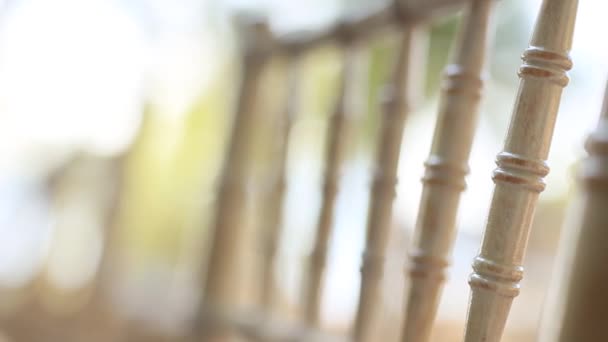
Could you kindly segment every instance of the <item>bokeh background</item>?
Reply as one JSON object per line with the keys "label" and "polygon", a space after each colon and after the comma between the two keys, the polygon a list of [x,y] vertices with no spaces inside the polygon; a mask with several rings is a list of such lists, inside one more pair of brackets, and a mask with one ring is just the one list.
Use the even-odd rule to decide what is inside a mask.
{"label": "bokeh background", "polygon": [[[371,0],[51,0],[0,0],[0,297],[0,329],[9,341],[69,341],[170,340],[182,332],[197,303],[217,177],[224,152],[239,78],[239,52],[232,17],[243,11],[265,14],[278,33],[326,27],[348,12],[378,4]],[[601,32],[608,32],[605,16],[608,2],[581,1],[572,54],[575,65],[562,102],[549,161],[552,170],[537,210],[525,266],[527,272],[507,326],[505,341],[534,341],[562,224],[576,195],[576,164],[584,156],[583,141],[598,117],[608,65],[608,45],[601,43]],[[499,1],[496,13],[496,34],[490,56],[489,73],[470,164],[469,185],[461,203],[453,262],[439,312],[433,341],[460,341],[463,332],[468,296],[467,276],[481,239],[493,185],[490,176],[508,124],[518,84],[519,56],[527,45],[540,0]],[[370,42],[363,50],[362,86],[341,183],[325,288],[323,319],[327,330],[343,332],[350,327],[356,304],[372,162],[379,121],[378,93],[388,74],[397,39],[387,37]],[[303,262],[311,246],[319,205],[326,120],[335,99],[340,62],[336,48],[329,45],[312,51],[303,61],[303,92],[289,148],[287,201],[279,264],[281,313],[288,317],[297,317]],[[403,299],[405,255],[418,208],[424,160],[429,152],[436,114],[440,77],[460,18],[457,14],[429,23],[430,40],[425,77],[418,86],[421,96],[409,115],[404,136],[394,222],[385,281],[385,317],[382,329],[387,337],[398,333]],[[257,128],[248,230],[253,236],[263,220],[260,209],[269,175],[274,117],[279,113],[285,66],[274,62],[264,75],[260,120]],[[254,289],[256,273],[254,262],[246,266]],[[251,244],[252,261],[259,251]]]}

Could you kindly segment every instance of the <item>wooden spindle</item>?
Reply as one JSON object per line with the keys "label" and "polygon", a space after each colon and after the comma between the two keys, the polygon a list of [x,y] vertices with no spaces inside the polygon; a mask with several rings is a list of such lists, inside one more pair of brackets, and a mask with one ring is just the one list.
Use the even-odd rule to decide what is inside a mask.
{"label": "wooden spindle", "polygon": [[328,142],[326,147],[321,207],[318,219],[313,249],[308,261],[308,268],[304,285],[303,306],[305,322],[312,327],[317,326],[319,322],[323,277],[327,256],[329,242],[332,230],[336,196],[337,196],[345,149],[347,142],[347,134],[351,95],[350,89],[354,86],[353,82],[356,62],[356,47],[352,42],[351,37],[343,37],[341,43],[341,49],[343,64],[338,96],[335,109],[329,120],[327,135]]}
{"label": "wooden spindle", "polygon": [[254,109],[260,75],[269,56],[270,35],[267,26],[259,21],[247,25],[244,38],[243,72],[227,154],[223,167],[217,196],[209,258],[201,305],[199,309],[195,330],[196,339],[200,341],[231,341],[235,335],[231,324],[220,324],[216,322],[229,321],[230,316],[234,314],[240,304],[242,263],[241,254],[245,227],[242,219],[246,211],[247,183],[250,162],[249,158],[254,124],[256,119]]}
{"label": "wooden spindle", "polygon": [[279,119],[279,136],[275,144],[275,158],[273,172],[274,179],[265,217],[266,226],[264,231],[262,276],[261,299],[262,308],[268,310],[273,309],[276,290],[275,270],[276,266],[276,256],[280,240],[283,208],[286,188],[286,178],[289,137],[297,109],[297,105],[299,94],[299,57],[290,55],[287,68],[287,91],[285,95],[285,106],[283,114]]}
{"label": "wooden spindle", "polygon": [[354,341],[371,341],[375,339],[373,335],[382,304],[381,291],[385,252],[387,247],[392,218],[392,211],[403,132],[412,91],[412,87],[424,74],[419,66],[420,62],[425,60],[426,46],[425,42],[427,34],[426,27],[406,26],[403,31],[398,53],[391,77],[384,90],[383,114],[375,160],[373,181],[368,212],[365,253],[364,251],[361,272],[362,280],[354,329]]}
{"label": "wooden spindle", "polygon": [[583,187],[581,213],[575,225],[566,228],[560,248],[563,257],[557,265],[559,271],[552,284],[558,289],[550,300],[555,301],[545,312],[539,341],[547,342],[594,341],[608,341],[608,330],[606,326],[608,319],[608,273],[605,268],[608,263],[608,249],[605,244],[608,239],[608,179],[608,86],[607,86],[601,118],[596,130],[590,136],[585,146],[590,156],[582,163],[581,178]]}
{"label": "wooden spindle", "polygon": [[468,10],[458,37],[454,55],[454,63],[446,68],[445,76],[440,107],[430,154],[425,164],[426,170],[423,179],[423,189],[412,249],[409,254],[409,286],[406,292],[405,318],[402,335],[402,341],[428,341],[439,301],[444,279],[444,273],[452,247],[455,231],[455,221],[461,192],[465,189],[465,177],[468,172],[468,162],[477,121],[478,111],[482,88],[482,79],[490,32],[490,15],[494,4],[494,0],[473,0],[468,6]]}
{"label": "wooden spindle", "polygon": [[495,187],[485,233],[480,253],[473,262],[473,272],[469,280],[472,292],[465,335],[465,342],[495,342],[500,340],[514,298],[519,292],[519,283],[523,275],[522,265],[531,223],[538,197],[545,187],[543,178],[550,172],[546,163],[562,91],[569,81],[567,71],[573,66],[569,56],[578,2],[577,0],[543,0],[530,46],[522,56],[524,62],[519,71],[521,82],[503,152],[497,155],[497,168],[493,175]]}

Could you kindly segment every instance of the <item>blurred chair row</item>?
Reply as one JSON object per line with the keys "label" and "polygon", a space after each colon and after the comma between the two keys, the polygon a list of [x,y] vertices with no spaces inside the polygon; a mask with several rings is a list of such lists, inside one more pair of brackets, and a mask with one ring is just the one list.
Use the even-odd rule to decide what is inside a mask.
{"label": "blurred chair row", "polygon": [[[455,233],[455,219],[461,193],[465,188],[468,161],[475,130],[484,77],[484,66],[492,31],[493,0],[465,1],[396,1],[386,8],[349,19],[330,29],[310,34],[274,36],[263,22],[247,22],[242,31],[242,80],[229,144],[218,190],[212,244],[194,336],[199,341],[229,341],[238,336],[267,341],[311,341],[332,340],[379,341],[375,327],[381,310],[380,287],[389,231],[403,129],[415,84],[416,76],[424,67],[420,52],[425,23],[437,16],[464,7],[466,12],[452,54],[452,60],[445,72],[439,111],[430,154],[425,164],[424,184],[413,243],[409,251],[408,282],[401,340],[411,342],[429,341]],[[577,5],[577,0],[543,0],[529,48],[524,51],[519,75],[521,79],[503,151],[498,154],[493,178],[495,187],[483,241],[469,280],[471,295],[464,340],[468,342],[500,341],[513,299],[519,294],[527,240],[538,196],[545,188],[544,178],[550,170],[546,164],[562,91],[569,81],[567,72],[572,66],[570,55]],[[322,333],[319,320],[323,278],[342,163],[357,74],[357,55],[370,41],[387,32],[400,35],[400,47],[385,88],[369,206],[365,249],[362,255],[359,303],[351,337],[333,337]],[[280,233],[287,150],[301,78],[299,63],[301,56],[321,44],[335,44],[341,51],[342,64],[339,94],[329,121],[321,205],[314,243],[306,268],[301,306],[302,324],[291,327],[274,320],[275,264]],[[560,289],[551,304],[557,308],[547,312],[541,336],[544,341],[608,341],[608,335],[600,324],[608,317],[604,300],[608,274],[600,265],[608,259],[604,247],[608,218],[602,209],[608,198],[607,127],[605,114],[597,132],[592,135],[588,146],[591,156],[582,169],[587,198],[581,227],[573,227],[581,236],[567,263],[559,265],[569,271],[553,282]],[[254,108],[262,70],[271,58],[286,58],[289,73],[281,133],[276,136],[276,177],[264,232],[260,232],[264,255],[264,269],[257,281],[261,281],[260,305],[247,316],[238,298],[239,287],[249,284],[239,276],[243,246],[243,221],[251,128],[257,119]]]}
{"label": "blurred chair row", "polygon": [[[456,217],[461,193],[465,190],[469,156],[474,137],[485,74],[485,63],[493,32],[492,14],[496,0],[394,0],[388,6],[354,16],[321,31],[284,35],[273,34],[265,22],[249,16],[238,22],[241,42],[241,81],[215,204],[209,254],[205,261],[201,298],[191,328],[184,338],[188,341],[222,342],[243,340],[262,341],[381,341],[378,325],[382,310],[382,277],[390,230],[403,130],[425,67],[425,35],[428,22],[464,8],[465,13],[443,81],[439,110],[430,153],[424,167],[423,188],[412,246],[408,249],[407,282],[401,337],[402,342],[429,342],[456,231]],[[578,0],[543,0],[529,48],[524,51],[519,74],[521,80],[503,150],[498,154],[493,178],[495,187],[483,240],[469,280],[471,290],[464,342],[500,342],[512,301],[519,293],[528,236],[538,196],[545,188],[544,178],[549,172],[547,160],[562,92],[569,81],[567,72],[572,66],[570,54]],[[320,312],[324,274],[341,171],[357,89],[358,56],[374,39],[397,34],[400,43],[382,97],[382,117],[375,154],[373,181],[370,193],[365,246],[361,261],[361,283],[357,311],[350,335],[336,336],[323,331]],[[302,81],[301,58],[311,50],[330,43],[340,50],[341,70],[338,95],[328,122],[321,204],[313,247],[306,264],[298,324],[277,316],[276,266],[281,232],[290,133],[296,117]],[[583,202],[580,220],[567,228],[540,332],[541,341],[608,341],[608,330],[603,326],[608,320],[608,273],[603,266],[608,262],[608,211],[604,211],[608,203],[608,93],[598,129],[591,135],[587,146],[589,156],[582,166]],[[264,226],[256,246],[249,245],[245,230],[248,184],[252,167],[251,145],[255,124],[261,116],[255,111],[266,66],[277,58],[286,62],[286,88],[280,125],[275,140],[274,178],[264,213]],[[244,278],[244,251],[260,247],[263,252],[262,271],[253,279]],[[241,294],[245,287],[260,288],[257,306],[244,305]],[[92,340],[92,330],[83,329],[77,340]],[[82,319],[94,325],[100,312]],[[36,328],[20,322],[21,332]],[[100,278],[105,275],[107,265],[102,264]],[[124,336],[103,337],[124,341]]]}

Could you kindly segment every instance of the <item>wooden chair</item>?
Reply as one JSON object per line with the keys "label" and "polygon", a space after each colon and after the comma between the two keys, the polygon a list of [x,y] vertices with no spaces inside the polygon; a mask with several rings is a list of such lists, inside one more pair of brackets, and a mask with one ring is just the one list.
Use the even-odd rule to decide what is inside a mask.
{"label": "wooden chair", "polygon": [[397,170],[403,133],[414,82],[421,77],[417,74],[417,68],[425,57],[420,54],[426,52],[419,40],[425,40],[426,30],[413,25],[403,29],[401,44],[392,73],[392,78],[386,85],[384,90],[383,105],[384,115],[382,119],[374,167],[375,171],[370,196],[366,237],[366,246],[363,254],[361,271],[362,279],[359,301],[354,327],[354,339],[363,341],[373,340],[374,324],[378,319],[381,290],[381,282],[384,265],[384,255],[387,247],[392,215],[392,207],[397,179]]}
{"label": "wooden chair", "polygon": [[449,256],[455,233],[455,222],[460,194],[465,188],[465,176],[468,172],[468,159],[472,145],[479,102],[481,95],[483,66],[488,43],[490,14],[494,1],[471,1],[468,7],[454,53],[454,62],[446,68],[442,96],[430,155],[425,163],[426,171],[422,180],[424,184],[413,245],[409,253],[411,264],[409,268],[410,283],[406,296],[405,321],[403,327],[403,341],[428,341],[431,329],[439,301],[441,288],[444,278],[444,269],[449,263]]}
{"label": "wooden chair", "polygon": [[[205,283],[192,338],[197,341],[231,341],[238,336],[263,341],[311,341],[344,339],[358,341],[376,341],[384,255],[387,247],[399,156],[413,74],[419,69],[415,56],[422,25],[434,17],[464,7],[466,11],[452,56],[452,62],[446,69],[439,111],[431,151],[425,165],[422,195],[413,245],[409,252],[409,284],[406,290],[405,316],[401,341],[424,342],[429,340],[455,233],[455,220],[461,192],[465,189],[465,181],[484,77],[484,63],[492,33],[491,14],[494,0],[427,0],[423,1],[396,1],[377,11],[346,19],[325,31],[275,36],[263,22],[247,23],[244,30],[242,79],[229,145],[219,186],[211,248]],[[503,152],[499,152],[493,178],[496,184],[483,242],[469,281],[472,291],[464,341],[469,342],[500,341],[514,296],[518,294],[527,239],[537,199],[545,186],[543,178],[550,171],[546,163],[562,89],[568,82],[567,71],[573,66],[569,56],[577,6],[577,0],[543,0],[530,46],[522,56],[524,62],[519,71],[521,82]],[[331,336],[321,331],[319,321],[323,277],[332,227],[332,221],[348,128],[349,107],[357,55],[367,42],[388,29],[400,35],[401,44],[391,76],[388,81],[375,162],[362,264],[362,280],[356,317],[350,338]],[[298,61],[302,55],[322,44],[334,43],[341,52],[342,64],[338,97],[329,120],[321,206],[314,243],[305,274],[301,325],[293,326],[274,322],[268,318],[272,311],[276,260],[285,187],[287,144],[295,114],[300,74]],[[290,75],[275,162],[276,180],[271,191],[273,203],[268,209],[263,237],[264,260],[259,308],[250,312],[239,300],[239,287],[245,283],[239,273],[240,254],[243,249],[243,216],[246,206],[246,185],[249,169],[249,145],[256,117],[254,104],[262,70],[271,58],[286,58]],[[601,132],[590,146],[594,168],[602,157]],[[596,212],[602,195],[592,193],[597,203],[589,207]],[[592,268],[585,258],[593,256],[582,253],[580,262]],[[602,219],[589,214],[597,224]]]}
{"label": "wooden chair", "polygon": [[[387,6],[350,16],[323,30],[279,35],[263,19],[247,16],[238,21],[242,71],[229,141],[217,190],[209,253],[204,263],[201,297],[185,340],[194,342],[267,341],[348,341],[363,342],[383,340],[377,325],[380,320],[383,269],[389,241],[401,146],[406,122],[424,68],[426,27],[430,21],[463,9],[464,15],[444,77],[431,150],[424,166],[423,187],[413,240],[407,254],[407,281],[400,340],[406,342],[429,342],[457,229],[456,220],[461,195],[467,186],[465,181],[483,91],[486,59],[492,39],[494,0],[394,0]],[[538,197],[545,188],[544,178],[549,172],[547,161],[563,88],[569,83],[570,57],[578,0],[543,0],[529,47],[523,53],[519,71],[520,83],[503,149],[498,153],[492,178],[495,186],[482,244],[468,280],[471,290],[464,342],[500,342],[514,297],[519,295],[528,238]],[[396,56],[384,88],[379,132],[376,144],[364,246],[361,263],[361,284],[355,318],[349,334],[337,335],[324,331],[320,313],[324,278],[340,181],[354,108],[351,100],[357,96],[358,59],[375,39],[392,34],[399,38]],[[324,151],[320,211],[314,229],[314,240],[304,271],[303,289],[299,320],[295,324],[276,316],[277,264],[287,186],[288,145],[296,119],[303,77],[301,58],[316,48],[329,44],[337,48],[341,64],[338,89],[328,121],[326,147]],[[599,125],[587,141],[588,156],[581,169],[583,203],[580,216],[564,238],[552,293],[539,334],[542,342],[608,341],[608,273],[604,267],[608,261],[608,210],[604,212],[608,203],[608,85]],[[247,213],[252,165],[252,144],[260,114],[256,109],[267,65],[281,59],[286,64],[286,90],[275,145],[271,185],[258,242],[262,251],[260,276],[249,280],[243,274],[244,251],[253,248],[246,237]],[[101,287],[94,290],[92,302],[75,337],[92,339],[87,329],[106,316]],[[44,334],[31,334],[26,315],[2,321],[11,323],[25,336],[64,337],[63,327],[76,321],[56,323],[46,318]],[[103,257],[99,284],[105,283],[115,262],[111,247]],[[255,283],[259,289],[257,304],[252,307],[243,301],[242,291]],[[135,340],[117,329],[113,333],[114,339]],[[111,221],[116,209],[109,206],[107,221]],[[108,326],[122,326],[109,319]],[[38,314],[37,306],[31,306],[34,316]],[[117,233],[109,230],[108,240]],[[122,160],[114,161],[118,169]],[[105,331],[101,339],[111,336]]]}
{"label": "wooden chair", "polygon": [[578,1],[574,0],[555,1],[544,0],[529,47],[522,56],[524,62],[519,71],[521,82],[503,152],[499,153],[496,162],[498,166],[493,175],[495,188],[483,241],[479,255],[474,261],[472,274],[469,281],[472,291],[464,341],[500,341],[513,299],[519,292],[519,283],[523,276],[523,263],[530,227],[539,193],[545,189],[544,177],[550,172],[546,162],[551,143],[552,135],[563,87],[567,85],[569,80],[566,72],[573,66],[569,54],[571,46]]}
{"label": "wooden chair", "polygon": [[607,234],[608,216],[606,209],[608,198],[608,88],[607,89],[600,119],[596,130],[590,135],[586,146],[589,156],[583,163],[580,173],[582,188],[582,205],[574,224],[566,227],[567,231],[563,235],[561,250],[562,254],[557,263],[552,292],[545,313],[539,341],[602,341],[608,339],[605,325],[608,318],[608,296],[606,291],[608,278],[605,266],[608,261],[608,254],[605,247]]}

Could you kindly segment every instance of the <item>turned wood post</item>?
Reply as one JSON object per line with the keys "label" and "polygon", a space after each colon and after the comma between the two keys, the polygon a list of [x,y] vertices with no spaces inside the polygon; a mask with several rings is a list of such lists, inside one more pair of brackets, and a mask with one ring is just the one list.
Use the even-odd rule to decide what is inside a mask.
{"label": "turned wood post", "polygon": [[420,28],[408,25],[403,30],[399,48],[390,79],[383,90],[382,108],[383,114],[376,150],[374,169],[374,175],[370,197],[366,236],[366,244],[362,259],[360,293],[354,329],[354,340],[359,342],[375,340],[374,331],[382,306],[382,277],[384,265],[384,259],[391,227],[393,203],[397,181],[397,175],[404,125],[406,120],[412,87],[421,87],[421,82],[424,68],[420,67],[421,62],[425,60],[427,31],[423,24]]}
{"label": "turned wood post", "polygon": [[337,195],[341,172],[347,140],[348,130],[348,123],[351,112],[352,88],[353,90],[356,69],[357,49],[356,45],[349,33],[345,30],[339,40],[343,63],[338,96],[334,111],[330,117],[327,132],[327,141],[325,154],[324,175],[322,193],[321,207],[317,223],[313,249],[309,257],[304,287],[303,306],[304,319],[307,324],[314,327],[319,324],[324,269],[327,259],[329,241],[331,236],[334,216],[335,202]]}
{"label": "turned wood post", "polygon": [[233,121],[228,149],[221,173],[211,234],[210,253],[202,297],[195,328],[195,336],[198,341],[231,341],[235,335],[234,328],[229,324],[220,324],[230,321],[231,316],[240,308],[242,263],[241,252],[243,243],[245,223],[242,219],[246,209],[247,188],[250,148],[255,120],[255,103],[260,75],[269,56],[271,36],[266,25],[257,21],[246,25],[243,38],[242,77]]}
{"label": "turned wood post", "polygon": [[589,155],[581,167],[582,203],[580,215],[573,226],[566,226],[560,246],[560,252],[564,258],[558,259],[557,273],[552,284],[558,290],[550,300],[556,301],[545,312],[539,341],[547,342],[594,341],[608,341],[608,330],[606,326],[608,319],[608,273],[606,267],[608,263],[608,103],[608,88],[607,86],[602,113],[598,126],[588,139],[586,146]]}
{"label": "turned wood post", "polygon": [[402,340],[422,342],[429,340],[432,326],[438,305],[455,233],[455,222],[461,192],[465,189],[465,177],[468,172],[468,161],[476,126],[483,81],[484,66],[490,39],[490,16],[495,0],[474,0],[469,3],[467,13],[462,24],[453,56],[454,62],[446,68],[439,111],[430,154],[425,164],[426,169],[423,179],[423,190],[412,247],[409,256],[409,282],[405,297],[406,301]]}
{"label": "turned wood post", "polygon": [[562,92],[569,80],[566,72],[573,66],[569,56],[578,2],[577,0],[544,0],[537,21],[530,46],[522,55],[523,63],[519,71],[521,82],[503,152],[499,153],[496,162],[498,166],[493,175],[495,187],[485,233],[480,252],[473,262],[473,272],[468,282],[472,290],[465,336],[465,342],[495,342],[500,341],[513,299],[519,292],[519,283],[523,275],[522,265],[531,223],[538,197],[545,187],[543,178],[550,172],[546,163]]}
{"label": "turned wood post", "polygon": [[276,286],[276,258],[281,234],[284,200],[286,190],[287,166],[289,137],[298,106],[299,90],[299,55],[288,55],[288,59],[285,101],[283,112],[280,118],[278,137],[274,143],[275,157],[272,173],[273,178],[266,210],[263,238],[263,253],[261,299],[262,309],[271,310],[274,305]]}

